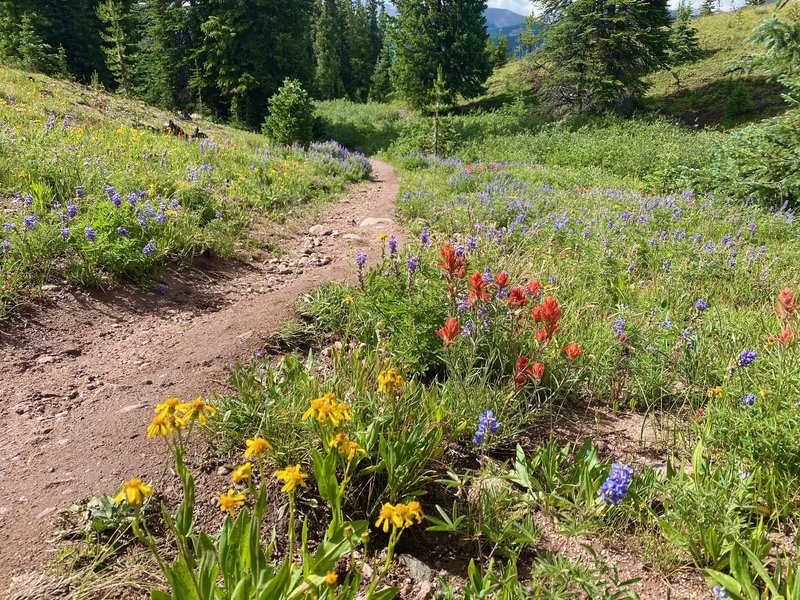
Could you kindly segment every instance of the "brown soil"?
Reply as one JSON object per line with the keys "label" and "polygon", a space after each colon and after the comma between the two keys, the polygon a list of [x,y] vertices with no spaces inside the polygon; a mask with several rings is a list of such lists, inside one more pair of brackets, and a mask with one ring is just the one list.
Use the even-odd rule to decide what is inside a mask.
{"label": "brown soil", "polygon": [[342,281],[356,277],[354,254],[363,249],[374,262],[381,254],[380,233],[403,234],[391,220],[360,226],[365,218],[392,219],[399,186],[391,166],[374,160],[372,181],[358,186],[317,220],[327,231],[316,231],[316,236],[284,233],[276,239],[287,252],[285,260],[239,262],[217,261],[169,276],[167,293],[162,296],[126,286],[101,293],[57,285],[45,286],[51,302],[0,330],[0,431],[0,588],[5,590],[12,575],[42,568],[53,556],[54,548],[46,542],[53,533],[52,520],[60,509],[96,493],[113,493],[124,479],[132,477],[155,480],[164,469],[163,447],[148,442],[144,433],[155,403],[171,395],[185,400],[210,393],[224,384],[224,366],[253,355],[271,333],[292,316],[292,304],[302,294],[327,281]]}

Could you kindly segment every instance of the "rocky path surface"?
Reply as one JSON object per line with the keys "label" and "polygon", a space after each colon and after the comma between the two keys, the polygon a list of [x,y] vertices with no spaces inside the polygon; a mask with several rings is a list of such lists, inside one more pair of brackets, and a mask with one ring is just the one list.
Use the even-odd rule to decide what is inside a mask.
{"label": "rocky path surface", "polygon": [[223,384],[225,366],[254,354],[265,339],[290,317],[295,299],[326,281],[340,281],[355,277],[354,253],[363,249],[373,261],[381,255],[380,233],[402,235],[392,218],[399,185],[390,165],[373,160],[373,176],[324,213],[307,234],[279,236],[278,241],[287,252],[286,260],[247,264],[219,263],[173,275],[163,296],[126,287],[103,293],[51,285],[47,291],[53,302],[22,322],[16,322],[0,331],[0,573],[0,598],[14,574],[43,566],[51,557],[52,520],[60,509],[93,494],[113,492],[124,479],[134,476],[155,479],[164,466],[161,444],[148,444],[144,433],[155,403],[171,395],[185,400],[212,392]]}

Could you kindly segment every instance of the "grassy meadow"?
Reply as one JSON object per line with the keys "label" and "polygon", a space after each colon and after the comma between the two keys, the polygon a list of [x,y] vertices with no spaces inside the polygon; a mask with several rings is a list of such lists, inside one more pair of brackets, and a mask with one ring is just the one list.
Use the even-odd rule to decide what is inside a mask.
{"label": "grassy meadow", "polygon": [[[438,148],[433,147],[433,119],[392,104],[319,103],[316,136],[391,161],[399,174],[398,222],[411,233],[406,244],[386,235],[380,263],[368,270],[364,254],[356,255],[358,282],[325,285],[297,301],[297,318],[277,335],[297,350],[272,357],[266,349],[231,369],[227,388],[209,400],[159,403],[147,432],[163,444],[183,494],[156,508],[161,491],[135,478],[102,500],[104,534],[86,536],[93,546],[133,542],[156,559],[164,578],[146,583],[154,599],[517,599],[799,599],[800,465],[800,228],[788,195],[759,197],[717,184],[732,126],[784,111],[777,88],[764,87],[761,75],[727,67],[751,50],[744,38],[772,9],[760,7],[697,19],[704,56],[692,64],[651,76],[653,111],[627,120],[609,117],[552,122],[524,97],[526,67],[516,62],[496,75],[485,99],[455,108],[441,120]],[[0,72],[0,183],[8,227],[1,234],[4,301],[34,288],[53,271],[78,283],[96,283],[111,275],[152,282],[161,266],[203,252],[231,255],[245,242],[253,215],[281,218],[299,204],[328,197],[367,174],[362,160],[329,143],[308,149],[268,147],[260,136],[200,122],[209,139],[183,140],[157,131],[159,115],[138,104],[5,69]],[[198,434],[209,440],[230,473],[215,489],[196,489],[190,453]],[[406,555],[430,565],[428,579],[407,579]],[[759,99],[743,109],[724,105],[734,88]],[[210,496],[219,515],[211,527],[194,509]],[[110,559],[90,574],[95,579],[119,569]]]}

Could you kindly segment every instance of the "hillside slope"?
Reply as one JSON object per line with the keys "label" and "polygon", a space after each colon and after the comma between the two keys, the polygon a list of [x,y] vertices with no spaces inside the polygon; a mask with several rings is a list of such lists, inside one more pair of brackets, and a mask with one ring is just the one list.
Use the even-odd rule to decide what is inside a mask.
{"label": "hillside slope", "polygon": [[693,23],[698,31],[702,55],[697,61],[655,73],[647,79],[652,85],[648,98],[653,108],[666,115],[676,117],[692,126],[718,125],[728,127],[782,113],[788,107],[781,96],[782,87],[767,80],[764,74],[750,65],[747,60],[760,48],[748,41],[754,29],[773,14],[774,6],[743,7],[733,12],[719,13],[695,19]]}

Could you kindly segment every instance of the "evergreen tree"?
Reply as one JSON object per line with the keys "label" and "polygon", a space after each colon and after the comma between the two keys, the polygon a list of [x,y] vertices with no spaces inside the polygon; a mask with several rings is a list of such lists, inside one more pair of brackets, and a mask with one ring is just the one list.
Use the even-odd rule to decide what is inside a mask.
{"label": "evergreen tree", "polygon": [[678,7],[676,17],[671,28],[669,44],[669,49],[670,63],[673,65],[678,65],[695,60],[700,56],[700,48],[698,38],[698,32],[691,22],[691,5],[683,2]]}
{"label": "evergreen tree", "polygon": [[186,28],[187,21],[186,8],[182,0],[143,0],[139,6],[140,16],[143,32],[136,59],[137,79],[141,82],[137,94],[147,102],[170,109],[185,108],[190,103],[186,93],[190,75],[189,66],[192,49]]}
{"label": "evergreen tree", "polygon": [[126,22],[127,18],[123,4],[114,0],[104,0],[97,8],[97,15],[105,27],[105,32],[101,34],[102,38],[107,44],[105,48],[107,59],[107,66],[123,93],[127,95],[132,89],[129,60],[130,45]]}
{"label": "evergreen tree", "polygon": [[349,81],[345,86],[351,99],[360,102],[366,101],[368,96],[375,64],[372,57],[372,50],[370,40],[369,18],[365,6],[359,3],[352,16],[347,32],[349,67]]}
{"label": "evergreen tree", "polygon": [[315,74],[314,79],[315,87],[318,97],[322,99],[334,99],[344,96],[345,90],[342,75],[342,64],[340,51],[341,37],[341,20],[336,0],[318,0],[314,28],[314,41],[313,45],[315,64]]}
{"label": "evergreen tree", "polygon": [[541,92],[554,108],[563,108],[576,112],[608,112],[629,113],[642,98],[647,87],[642,77],[666,64],[669,36],[669,17],[666,0],[544,0],[545,15],[550,21],[540,53],[542,66],[549,71],[542,85]]}
{"label": "evergreen tree", "polygon": [[714,8],[716,4],[716,0],[703,0],[700,6],[699,11],[699,16],[706,16],[710,15],[714,12]]}
{"label": "evergreen tree", "polygon": [[499,68],[505,65],[508,60],[508,54],[509,42],[507,37],[499,33],[492,60],[494,68]]}
{"label": "evergreen tree", "polygon": [[389,36],[386,36],[384,45],[380,53],[379,58],[372,75],[369,96],[369,101],[381,102],[385,101],[387,97],[393,90],[391,79],[392,49]]}
{"label": "evergreen tree", "polygon": [[383,34],[381,21],[384,17],[384,5],[382,1],[378,0],[366,0],[366,9],[368,21],[368,33],[371,52],[371,61],[373,65],[378,62],[383,46]]}
{"label": "evergreen tree", "polygon": [[484,91],[484,84],[492,70],[485,42],[487,35],[485,16],[486,0],[397,0],[395,4],[398,11],[394,41],[396,48],[396,55],[392,65],[392,74],[395,87],[412,106],[419,108],[429,104],[438,69],[441,65],[449,102],[458,94],[466,98],[475,97]]}
{"label": "evergreen tree", "polygon": [[[268,99],[277,92],[285,78],[296,78],[302,83],[310,81],[312,75],[311,58],[308,52],[310,23],[314,0],[208,0],[209,4],[206,20],[202,24],[203,39],[199,46],[192,69],[195,74],[192,79],[193,87],[214,85],[219,95],[216,110],[221,117],[226,114],[241,123],[253,128],[261,125],[267,110]],[[202,67],[203,73],[196,73]]]}

